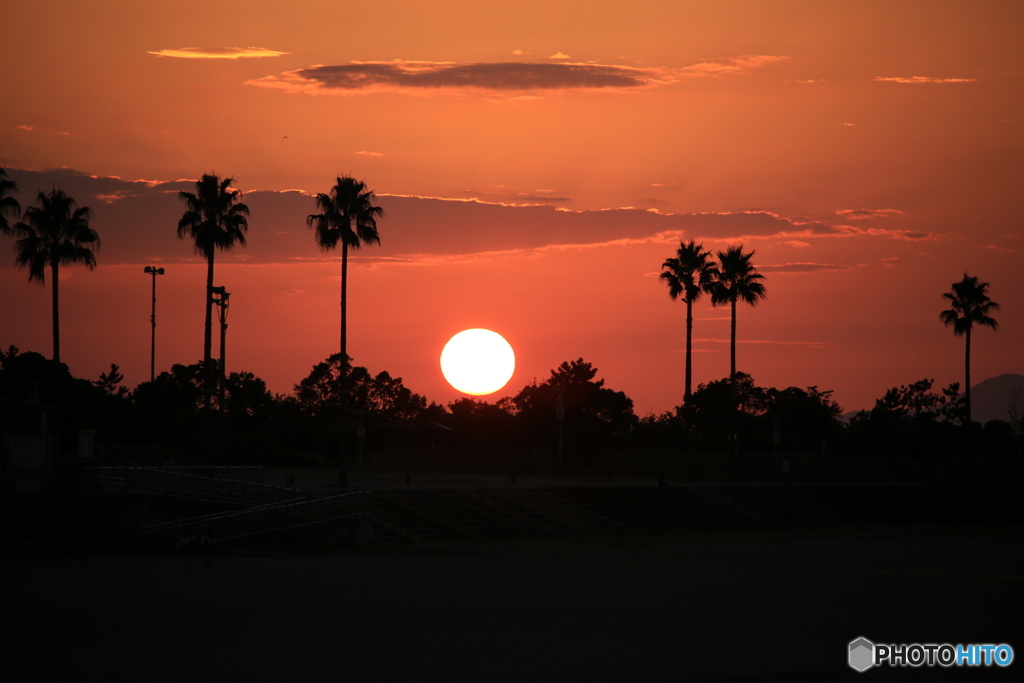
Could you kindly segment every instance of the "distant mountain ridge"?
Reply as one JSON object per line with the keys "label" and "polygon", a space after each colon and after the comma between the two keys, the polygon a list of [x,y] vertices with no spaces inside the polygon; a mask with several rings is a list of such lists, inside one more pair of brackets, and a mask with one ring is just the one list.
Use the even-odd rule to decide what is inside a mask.
{"label": "distant mountain ridge", "polygon": [[1018,411],[1024,411],[1024,375],[1010,373],[1006,373],[985,380],[971,387],[972,419],[983,424],[991,420],[1009,420],[1009,408],[1015,397],[1018,402]]}
{"label": "distant mountain ridge", "polygon": [[[1024,375],[1012,373],[1005,373],[995,377],[989,378],[971,387],[972,411],[972,419],[983,424],[991,420],[1000,420],[1009,421],[1009,409],[1012,402],[1016,399],[1019,403],[1018,410],[1024,413]],[[846,422],[860,411],[856,410],[842,414],[841,419]],[[863,409],[870,411],[870,407]],[[933,385],[933,390],[938,389]]]}

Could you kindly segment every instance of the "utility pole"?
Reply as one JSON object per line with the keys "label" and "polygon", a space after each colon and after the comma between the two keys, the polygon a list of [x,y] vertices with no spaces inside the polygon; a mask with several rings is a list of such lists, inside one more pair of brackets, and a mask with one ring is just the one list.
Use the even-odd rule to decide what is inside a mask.
{"label": "utility pole", "polygon": [[156,281],[157,275],[161,275],[165,273],[164,268],[158,268],[147,265],[144,269],[144,273],[152,275],[152,299],[151,322],[151,383],[155,378],[155,350],[156,328]]}

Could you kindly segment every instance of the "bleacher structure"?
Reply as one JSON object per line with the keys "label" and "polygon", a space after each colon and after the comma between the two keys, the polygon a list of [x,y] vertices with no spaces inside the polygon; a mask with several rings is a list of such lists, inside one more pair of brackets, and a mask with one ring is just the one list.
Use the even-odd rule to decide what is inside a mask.
{"label": "bleacher structure", "polygon": [[1013,486],[807,483],[785,484],[730,483],[659,486],[649,480],[603,485],[514,485],[483,487],[393,486],[372,491],[314,492],[264,484],[262,468],[101,468],[86,469],[45,496],[3,497],[3,546],[5,556],[88,554],[108,550],[137,552],[171,552],[182,537],[203,530],[225,551],[293,552],[352,543],[478,542],[494,540],[649,535],[670,533],[769,532],[803,529],[873,529],[889,526],[1020,526],[1024,519],[1019,488]]}
{"label": "bleacher structure", "polygon": [[727,484],[671,486],[568,486],[540,488],[448,489],[399,489],[374,491],[374,515],[378,537],[422,541],[475,541],[506,538],[533,538],[593,535],[639,535],[671,532],[692,533],[783,531],[799,529],[862,529],[910,525],[1021,525],[1024,517],[1018,488],[1009,487],[813,484],[777,485]]}
{"label": "bleacher structure", "polygon": [[218,549],[244,551],[278,551],[348,542],[367,542],[372,539],[372,499],[367,492],[357,491],[314,496],[299,489],[263,484],[263,469],[251,467],[191,468],[144,467],[95,467],[53,475],[51,490],[4,495],[0,530],[3,534],[2,555],[9,557],[29,557],[97,554],[107,552],[171,552],[181,537],[201,528],[216,541]]}

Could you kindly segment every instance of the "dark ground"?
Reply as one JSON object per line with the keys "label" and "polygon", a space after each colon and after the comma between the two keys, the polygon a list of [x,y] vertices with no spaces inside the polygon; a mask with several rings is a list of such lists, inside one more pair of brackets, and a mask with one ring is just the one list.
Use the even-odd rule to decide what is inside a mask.
{"label": "dark ground", "polygon": [[[218,556],[208,571],[200,558],[154,557],[71,559],[4,563],[2,680],[577,681],[820,681],[1024,679],[1024,550],[1017,529],[917,529],[878,531],[628,538],[432,546],[371,546],[306,557]],[[872,669],[860,675],[846,665],[846,644],[861,635],[877,643],[1009,643],[1018,659],[1007,669]]]}

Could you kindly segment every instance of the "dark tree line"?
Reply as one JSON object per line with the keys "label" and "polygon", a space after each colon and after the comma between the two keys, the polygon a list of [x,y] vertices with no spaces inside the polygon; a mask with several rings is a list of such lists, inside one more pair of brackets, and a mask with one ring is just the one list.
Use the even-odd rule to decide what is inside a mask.
{"label": "dark tree line", "polygon": [[[686,404],[666,413],[637,418],[630,397],[605,385],[594,366],[580,358],[560,364],[543,382],[534,381],[514,395],[492,402],[464,397],[442,406],[407,388],[400,377],[344,363],[338,353],[315,365],[290,393],[273,395],[260,378],[246,371],[227,375],[222,407],[217,393],[206,407],[203,364],[179,365],[129,390],[116,364],[93,381],[73,377],[63,363],[56,366],[41,354],[12,348],[0,353],[0,431],[9,434],[60,434],[64,452],[74,451],[78,430],[96,430],[107,464],[219,463],[310,466],[335,465],[342,442],[350,464],[395,447],[543,450],[556,455],[560,440],[565,461],[598,467],[605,452],[654,450],[729,453],[734,432],[739,451],[755,453],[948,457],[964,455],[966,407],[957,383],[938,391],[929,379],[889,389],[872,408],[844,421],[831,392],[813,387],[760,387],[746,373],[699,385]],[[976,454],[1008,458],[1020,453],[1021,420],[1019,414],[1010,422],[969,423]],[[65,410],[50,412],[57,391]],[[223,418],[224,437],[217,436]]]}

